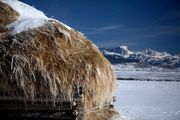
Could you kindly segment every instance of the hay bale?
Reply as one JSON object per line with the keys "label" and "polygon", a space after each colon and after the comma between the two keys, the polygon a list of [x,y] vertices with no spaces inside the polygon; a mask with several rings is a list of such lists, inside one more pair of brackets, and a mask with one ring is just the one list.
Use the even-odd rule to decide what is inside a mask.
{"label": "hay bale", "polygon": [[[64,101],[73,99],[73,95],[74,91],[73,87],[74,85],[83,87],[85,104],[86,110],[96,106],[102,106],[102,105],[110,102],[112,98],[112,93],[115,87],[115,79],[111,64],[109,62],[99,51],[97,47],[90,41],[80,33],[72,29],[69,29],[58,21],[50,20],[42,26],[15,34],[10,34],[11,30],[7,31],[4,37],[0,37],[0,88],[1,94],[6,96],[13,97],[25,97],[29,99],[35,100],[36,98],[43,99],[49,98],[53,101],[60,100]],[[18,13],[9,11],[13,10],[7,5],[3,7],[5,5],[0,0],[0,8],[5,8],[9,8],[4,10],[8,11],[9,16],[8,17],[5,15],[9,21],[9,22],[3,22],[3,19],[0,18],[0,24],[5,25],[8,23],[14,21]],[[1,16],[4,15],[0,11]]]}

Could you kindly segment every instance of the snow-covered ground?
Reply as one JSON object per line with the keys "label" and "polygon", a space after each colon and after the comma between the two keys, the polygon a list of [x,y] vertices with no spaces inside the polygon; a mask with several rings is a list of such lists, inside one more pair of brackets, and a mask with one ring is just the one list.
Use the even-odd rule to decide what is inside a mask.
{"label": "snow-covered ground", "polygon": [[[179,68],[175,69],[167,69],[149,66],[149,67],[138,67],[134,64],[125,64],[123,65],[114,65],[114,70],[116,74],[119,79],[122,78],[129,79],[131,80],[117,80],[117,88],[115,94],[117,98],[117,100],[115,103],[115,107],[126,120],[180,120],[180,70]],[[147,80],[156,80],[154,81],[145,81]],[[167,81],[162,81],[165,80]]]}
{"label": "snow-covered ground", "polygon": [[122,79],[139,80],[152,80],[169,81],[180,81],[180,68],[172,69],[168,69],[156,67],[148,66],[150,67],[141,67],[143,66],[139,67],[139,65],[137,68],[136,64],[117,64],[119,65],[114,65],[114,70],[116,75],[118,79]]}
{"label": "snow-covered ground", "polygon": [[127,120],[180,120],[180,82],[171,82],[143,81],[126,81],[118,80],[117,83],[118,84],[115,95],[116,93],[117,100],[115,103],[115,108],[120,112],[121,116],[126,116]]}

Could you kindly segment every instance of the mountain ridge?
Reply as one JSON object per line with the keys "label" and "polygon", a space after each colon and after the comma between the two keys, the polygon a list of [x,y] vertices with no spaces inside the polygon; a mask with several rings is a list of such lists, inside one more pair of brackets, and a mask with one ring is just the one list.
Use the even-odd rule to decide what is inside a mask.
{"label": "mountain ridge", "polygon": [[128,48],[128,46],[118,46],[120,47],[108,48],[99,48],[99,49],[102,53],[112,64],[129,63],[135,63],[147,65],[157,66],[169,68],[175,68],[180,67],[180,56],[178,55],[173,55],[169,53],[165,52],[159,52],[155,50],[148,48],[143,50],[135,51]]}

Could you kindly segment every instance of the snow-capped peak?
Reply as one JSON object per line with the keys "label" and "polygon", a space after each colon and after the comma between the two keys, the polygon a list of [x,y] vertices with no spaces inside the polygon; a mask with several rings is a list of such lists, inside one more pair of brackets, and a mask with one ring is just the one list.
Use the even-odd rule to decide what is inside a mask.
{"label": "snow-capped peak", "polygon": [[128,47],[126,46],[120,46],[121,49],[128,50]]}
{"label": "snow-capped peak", "polygon": [[150,56],[161,59],[172,55],[168,54],[170,53],[164,52],[158,52],[152,49],[146,49],[142,51],[142,53],[147,55]]}
{"label": "snow-capped peak", "polygon": [[160,53],[152,49],[146,49],[142,51],[146,54],[155,56],[156,55]]}
{"label": "snow-capped peak", "polygon": [[135,62],[136,63],[143,63],[147,65],[154,65],[168,67],[180,67],[180,56],[176,55],[177,56],[174,56],[166,52],[159,52],[152,49],[147,49],[139,51],[133,51],[129,50],[127,46],[119,46],[121,47],[109,48],[110,49],[102,48],[101,50],[104,55],[110,60],[110,62],[114,64]]}
{"label": "snow-capped peak", "polygon": [[128,49],[128,46],[120,46],[121,49],[124,50],[126,55],[129,56],[131,54],[133,54],[133,52]]}
{"label": "snow-capped peak", "polygon": [[20,14],[15,22],[12,23],[7,26],[12,32],[12,34],[16,34],[21,32],[26,31],[30,29],[36,28],[42,26],[48,22],[49,20],[53,20],[57,22],[58,22],[64,26],[68,29],[71,30],[72,28],[68,26],[63,23],[53,19],[48,18],[43,12],[36,9],[35,8],[28,5],[24,3],[17,0],[3,0],[1,1],[7,4]]}

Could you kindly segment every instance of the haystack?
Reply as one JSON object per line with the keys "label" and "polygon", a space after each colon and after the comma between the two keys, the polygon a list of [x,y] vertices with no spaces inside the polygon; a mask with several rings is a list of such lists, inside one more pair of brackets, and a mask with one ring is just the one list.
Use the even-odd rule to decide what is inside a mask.
{"label": "haystack", "polygon": [[1,96],[16,97],[24,97],[28,99],[35,100],[36,98],[41,99],[50,99],[53,101],[62,100],[60,101],[73,100],[74,86],[81,86],[83,89],[86,110],[97,106],[100,107],[112,101],[112,93],[115,87],[115,77],[111,65],[107,59],[99,52],[98,48],[81,33],[71,28],[56,20],[48,18],[41,12],[25,4],[15,0],[1,0],[0,3],[0,52],[0,86]]}

